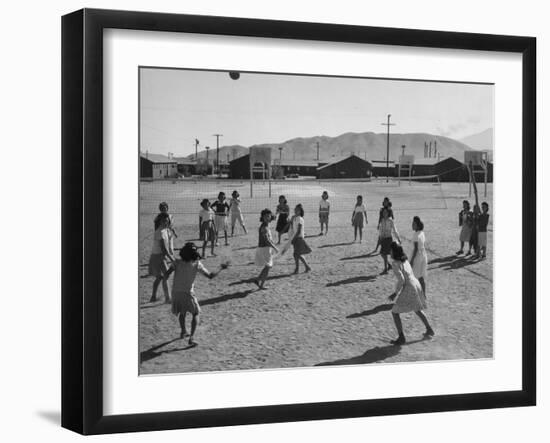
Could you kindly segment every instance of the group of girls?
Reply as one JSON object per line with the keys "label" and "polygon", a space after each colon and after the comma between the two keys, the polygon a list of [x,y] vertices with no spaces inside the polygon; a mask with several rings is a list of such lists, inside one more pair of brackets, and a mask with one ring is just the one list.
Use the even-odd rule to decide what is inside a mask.
{"label": "group of girls", "polygon": [[219,246],[219,236],[223,233],[225,242],[225,246],[229,246],[228,239],[228,218],[231,217],[231,237],[233,237],[236,223],[239,223],[246,235],[247,231],[241,209],[241,201],[238,191],[234,190],[232,194],[232,198],[227,202],[225,192],[218,193],[218,198],[213,204],[207,199],[203,199],[200,204],[201,208],[199,212],[199,237],[202,242],[202,256],[205,257],[207,244],[210,242],[211,255],[215,256],[214,250],[215,246]]}
{"label": "group of girls", "polygon": [[468,256],[472,254],[472,248],[474,252],[474,258],[480,258],[485,259],[487,251],[487,228],[489,220],[489,206],[487,202],[483,202],[480,208],[476,203],[472,212],[469,201],[463,200],[463,209],[459,212],[458,219],[459,228],[461,228],[459,237],[460,243],[460,248],[455,255],[460,255],[464,254],[464,246],[467,241],[468,245],[468,250],[465,255]]}
{"label": "group of girls", "polygon": [[[160,212],[155,219],[155,232],[148,273],[155,277],[151,302],[155,302],[158,286],[162,284],[166,303],[172,303],[172,312],[177,315],[181,329],[180,338],[189,337],[189,345],[196,345],[194,338],[199,319],[200,307],[194,292],[194,282],[198,272],[212,279],[222,270],[228,267],[228,263],[223,263],[218,271],[210,272],[203,265],[196,245],[189,241],[180,251],[180,259],[174,257],[173,239],[176,235],[173,226],[173,218],[168,212],[168,205],[164,202],[159,206]],[[395,292],[389,297],[393,302],[392,314],[399,336],[391,342],[397,346],[406,342],[399,314],[414,311],[426,327],[425,337],[430,337],[435,334],[422,310],[427,308],[426,287],[427,256],[425,246],[424,224],[416,215],[412,222],[414,248],[409,262],[402,248],[400,237],[395,227],[391,202],[386,197],[379,214],[378,229],[378,245],[384,261],[383,275],[391,268],[396,276]],[[276,254],[284,254],[292,245],[296,275],[299,271],[300,262],[304,265],[306,274],[312,270],[304,256],[312,252],[305,239],[304,207],[298,203],[294,209],[294,215],[289,219],[289,206],[284,196],[280,196],[275,216],[268,208],[261,211],[258,233],[258,244],[255,255],[255,264],[261,268],[261,272],[253,282],[261,289],[265,289],[265,284]],[[206,243],[210,240],[212,255],[220,232],[227,229],[227,217],[237,200],[237,208],[240,203],[238,193],[234,191],[230,204],[225,204],[225,194],[221,192],[212,210],[207,199],[201,201],[200,224],[204,258]],[[363,223],[367,222],[366,207],[361,196],[358,196],[352,219],[355,234],[362,240]],[[328,193],[324,192],[319,207],[319,219],[322,230],[325,226],[325,236],[328,229],[328,216],[330,209]],[[274,242],[268,225],[277,218],[278,244]],[[188,334],[185,322],[187,311],[192,315],[190,335]],[[279,249],[277,245],[281,243],[281,233],[286,231],[289,235],[287,242]],[[168,277],[175,271],[172,287],[172,298],[168,286]],[[244,222],[241,215],[234,218],[244,228]],[[388,262],[388,255],[392,260],[391,267]]]}

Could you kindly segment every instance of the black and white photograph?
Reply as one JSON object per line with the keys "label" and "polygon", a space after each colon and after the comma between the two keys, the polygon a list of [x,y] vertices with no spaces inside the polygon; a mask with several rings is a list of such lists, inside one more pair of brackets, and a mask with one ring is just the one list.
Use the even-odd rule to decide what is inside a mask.
{"label": "black and white photograph", "polygon": [[[139,66],[139,84],[139,250],[137,303],[139,310],[139,375],[152,375],[203,372],[492,359],[494,346],[493,237],[493,167],[495,159],[494,124],[495,86],[489,83],[393,78],[356,77]],[[514,222],[510,218],[507,229],[512,242]]]}

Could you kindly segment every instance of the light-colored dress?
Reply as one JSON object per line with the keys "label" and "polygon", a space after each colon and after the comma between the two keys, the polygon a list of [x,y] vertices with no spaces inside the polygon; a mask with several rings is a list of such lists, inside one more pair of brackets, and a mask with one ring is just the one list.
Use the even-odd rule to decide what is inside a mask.
{"label": "light-colored dress", "polygon": [[241,202],[239,198],[232,198],[230,201],[231,223],[233,227],[238,220],[240,224],[244,224],[244,221],[240,206]]}
{"label": "light-colored dress", "polygon": [[422,290],[420,283],[414,275],[411,267],[408,261],[402,262],[398,260],[392,260],[392,269],[397,279],[395,288],[395,292],[397,295],[396,300],[392,309],[391,313],[403,313],[420,311],[427,309],[427,305],[426,298]]}
{"label": "light-colored dress", "polygon": [[460,236],[459,238],[461,242],[470,242],[471,238],[472,228],[472,219],[473,213],[470,211],[466,211],[464,210],[459,213],[459,224],[461,227]]}
{"label": "light-colored dress", "polygon": [[417,252],[412,266],[413,272],[416,278],[422,278],[426,279],[427,271],[428,260],[427,253],[425,247],[425,235],[423,231],[416,231],[413,233],[413,237],[412,241],[417,243]]}
{"label": "light-colored dress", "polygon": [[321,199],[321,200],[319,204],[319,219],[320,223],[328,223],[330,210],[330,203],[328,199],[327,200]]}
{"label": "light-colored dress", "polygon": [[353,225],[354,227],[358,227],[362,229],[364,226],[365,221],[366,223],[365,214],[367,209],[365,203],[360,204],[362,205],[356,206],[355,206],[353,214]]}
{"label": "light-colored dress", "polygon": [[176,315],[188,312],[197,316],[200,312],[200,306],[194,292],[194,283],[197,273],[199,272],[206,276],[210,275],[208,270],[202,264],[199,260],[190,262],[177,259],[175,265],[175,271],[172,288],[172,313]]}
{"label": "light-colored dress", "polygon": [[259,229],[259,240],[255,255],[255,265],[261,267],[273,267],[273,256],[274,251],[271,245],[272,239],[270,230],[268,226],[261,225]]}
{"label": "light-colored dress", "polygon": [[148,274],[155,277],[164,277],[169,270],[170,266],[168,258],[164,253],[161,245],[163,242],[170,253],[174,253],[170,249],[170,237],[169,228],[162,229],[157,229],[154,234],[152,247],[148,267]]}

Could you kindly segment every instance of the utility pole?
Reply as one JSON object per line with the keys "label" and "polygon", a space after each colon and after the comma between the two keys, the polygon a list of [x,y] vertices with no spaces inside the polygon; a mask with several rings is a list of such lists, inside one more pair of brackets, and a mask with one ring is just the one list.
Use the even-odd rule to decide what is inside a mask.
{"label": "utility pole", "polygon": [[382,125],[387,127],[387,154],[386,159],[387,177],[386,181],[388,184],[389,180],[389,155],[390,135],[390,126],[394,126],[395,124],[394,123],[390,123],[391,114],[387,114],[387,123],[382,123]]}
{"label": "utility pole", "polygon": [[401,145],[402,151],[402,156],[406,155],[404,154],[406,146],[407,145]]}
{"label": "utility pole", "polygon": [[197,139],[195,139],[195,161],[199,160],[198,159],[198,150],[199,140]]}
{"label": "utility pole", "polygon": [[206,154],[206,173],[208,176],[209,159],[209,152],[210,148],[209,146],[205,146]]}
{"label": "utility pole", "polygon": [[224,135],[220,134],[214,134],[212,135],[216,137],[216,150],[217,148],[216,155],[216,167],[218,175],[219,175],[220,168],[219,167],[219,138]]}
{"label": "utility pole", "polygon": [[282,154],[283,146],[279,146],[280,157],[279,166],[281,166],[282,162]]}
{"label": "utility pole", "polygon": [[316,160],[319,161],[319,142],[316,142],[317,150],[317,156]]}

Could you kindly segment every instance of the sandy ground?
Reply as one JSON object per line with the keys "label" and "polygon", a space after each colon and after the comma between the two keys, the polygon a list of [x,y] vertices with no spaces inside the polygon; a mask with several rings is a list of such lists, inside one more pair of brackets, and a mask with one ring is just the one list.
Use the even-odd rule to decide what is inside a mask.
{"label": "sandy ground", "polygon": [[[141,374],[293,367],[323,365],[345,365],[366,363],[491,358],[493,351],[492,219],[489,228],[489,255],[484,261],[455,256],[458,246],[458,213],[463,199],[468,197],[468,184],[404,184],[400,187],[393,183],[284,182],[272,185],[272,199],[268,195],[268,186],[258,184],[251,199],[248,182],[142,183],[140,213],[140,280],[139,289],[140,321],[139,325]],[[195,288],[202,308],[201,323],[196,338],[198,347],[189,347],[186,340],[180,340],[177,318],[171,314],[169,305],[149,302],[153,279],[147,276],[147,265],[152,239],[152,221],[159,201],[167,201],[174,216],[177,234],[176,248],[197,237],[199,199],[215,197],[220,189],[229,194],[234,188],[240,191],[249,234],[245,236],[240,229],[235,237],[229,239],[230,246],[216,247],[216,257],[207,256],[202,263],[211,270],[216,270],[221,262],[230,258],[232,266],[211,281],[199,275]],[[427,285],[428,307],[426,312],[437,334],[430,341],[422,338],[424,328],[413,313],[402,316],[408,343],[402,347],[388,344],[396,335],[387,298],[394,289],[394,274],[381,275],[382,257],[370,253],[375,246],[378,210],[385,195],[392,199],[396,222],[406,251],[412,252],[411,218],[417,214],[424,220],[429,260]],[[286,194],[291,207],[300,201],[305,206],[306,240],[314,250],[307,258],[313,269],[309,274],[291,275],[294,265],[291,253],[277,260],[266,284],[267,290],[261,291],[250,281],[260,270],[253,264],[257,235],[259,212],[263,207],[276,208],[277,195]],[[364,194],[368,209],[369,223],[364,231],[363,243],[353,243],[353,232],[350,221],[356,194]],[[328,190],[332,206],[328,236],[319,236],[317,206],[322,190]],[[481,186],[480,198],[492,204],[492,186],[484,199]]]}

